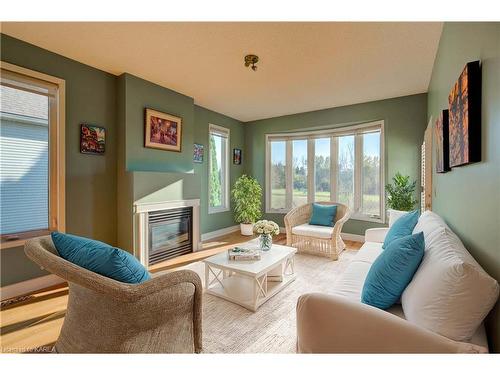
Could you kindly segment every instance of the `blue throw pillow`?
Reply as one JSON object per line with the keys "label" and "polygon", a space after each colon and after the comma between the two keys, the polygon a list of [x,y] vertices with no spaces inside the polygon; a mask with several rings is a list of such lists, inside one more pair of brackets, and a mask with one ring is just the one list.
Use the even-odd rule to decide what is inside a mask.
{"label": "blue throw pillow", "polygon": [[135,284],[149,280],[151,276],[145,268],[134,256],[127,252],[99,241],[73,235],[56,232],[52,232],[51,235],[54,245],[61,257],[81,267],[104,276],[126,283]]}
{"label": "blue throw pillow", "polygon": [[382,248],[386,248],[391,242],[399,238],[412,234],[414,228],[418,222],[419,214],[419,210],[414,210],[402,216],[394,222],[394,223],[390,228],[385,238]]}
{"label": "blue throw pillow", "polygon": [[312,215],[309,224],[311,225],[330,226],[330,227],[334,226],[337,210],[337,205],[325,205],[313,203],[312,211]]}
{"label": "blue throw pillow", "polygon": [[381,309],[387,309],[397,302],[405,289],[412,279],[420,264],[424,254],[425,245],[423,232],[407,236],[397,239],[390,243],[386,249],[379,255],[372,265],[365,280],[362,292],[361,301],[366,304],[374,306]]}

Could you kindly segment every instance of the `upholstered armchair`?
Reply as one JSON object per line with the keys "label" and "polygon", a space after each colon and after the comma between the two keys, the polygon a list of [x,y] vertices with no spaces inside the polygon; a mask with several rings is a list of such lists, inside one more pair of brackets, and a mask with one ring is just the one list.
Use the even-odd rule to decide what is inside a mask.
{"label": "upholstered armchair", "polygon": [[69,262],[59,256],[50,237],[47,236],[25,242],[25,253],[33,261],[46,270],[66,280],[69,286],[69,296],[66,314],[60,335],[55,344],[54,351],[62,353],[187,353],[200,352],[202,348],[202,287],[200,277],[189,269],[154,275],[151,280],[138,284],[126,284],[100,275]]}
{"label": "upholstered armchair", "polygon": [[336,220],[333,227],[320,226],[308,224],[312,213],[312,203],[303,205],[293,209],[284,217],[287,239],[287,245],[297,248],[299,252],[304,252],[328,257],[333,260],[337,260],[340,253],[345,249],[345,245],[341,237],[341,232],[343,225],[349,218],[351,214],[349,207],[343,204],[334,202],[317,202],[318,204],[333,205],[337,206]]}

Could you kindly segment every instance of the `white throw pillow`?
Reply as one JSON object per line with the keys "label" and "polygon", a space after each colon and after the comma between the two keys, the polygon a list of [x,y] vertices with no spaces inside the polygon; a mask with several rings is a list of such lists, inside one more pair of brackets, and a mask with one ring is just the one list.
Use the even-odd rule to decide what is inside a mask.
{"label": "white throw pillow", "polygon": [[497,301],[499,293],[499,286],[496,280],[489,276],[467,251],[459,239],[450,229],[439,216],[431,212],[427,212],[421,216],[414,232],[424,232],[425,244],[424,258],[412,280],[403,293],[401,301],[406,320],[457,341],[468,341]]}
{"label": "white throw pillow", "polygon": [[391,209],[388,210],[389,222],[389,227],[393,227],[392,226],[396,220],[400,218],[402,216],[408,213],[410,211],[403,211]]}
{"label": "white throw pillow", "polygon": [[440,229],[447,228],[449,229],[448,225],[444,221],[440,216],[435,213],[431,211],[426,211],[421,214],[417,223],[413,230],[412,235],[423,231],[425,240],[427,240],[432,233]]}

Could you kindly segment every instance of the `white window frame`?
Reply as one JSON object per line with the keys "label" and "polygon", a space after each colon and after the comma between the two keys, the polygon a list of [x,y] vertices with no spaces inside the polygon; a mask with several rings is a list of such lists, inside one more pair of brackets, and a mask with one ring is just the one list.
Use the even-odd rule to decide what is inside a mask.
{"label": "white window frame", "polygon": [[[212,214],[230,211],[230,201],[229,197],[230,183],[230,167],[229,163],[230,155],[230,129],[209,123],[208,156],[208,213]],[[222,187],[222,205],[217,207],[210,207],[210,195],[211,189],[210,185],[211,161],[210,136],[212,133],[224,136],[226,139],[225,145],[223,145],[222,156],[223,182]]]}
{"label": "white window frame", "polygon": [[[330,158],[331,162],[330,175],[330,201],[336,201],[337,191],[336,179],[337,172],[338,136],[354,135],[355,141],[354,211],[350,218],[357,220],[381,223],[385,223],[386,212],[385,201],[385,144],[384,121],[381,120],[344,127],[330,128],[322,130],[273,134],[266,134],[265,181],[265,205],[266,213],[278,213],[285,214],[292,209],[292,169],[291,164],[293,156],[291,144],[294,139],[308,139],[308,203],[314,202],[315,188],[314,152],[315,144],[314,140],[320,138],[330,138]],[[363,134],[380,130],[380,217],[362,214],[362,172]],[[271,141],[286,141],[286,209],[271,209]]]}
{"label": "white window frame", "polygon": [[2,236],[1,249],[23,246],[26,240],[48,234],[52,231],[56,230],[61,232],[65,232],[65,80],[32,70],[21,67],[2,61],[0,63],[2,84],[8,85],[9,79],[15,79],[16,85],[25,83],[26,85],[43,86],[49,90],[49,99],[54,104],[50,106],[49,121],[49,215],[48,228],[45,230],[29,231],[15,234],[14,240],[11,240],[9,235]]}

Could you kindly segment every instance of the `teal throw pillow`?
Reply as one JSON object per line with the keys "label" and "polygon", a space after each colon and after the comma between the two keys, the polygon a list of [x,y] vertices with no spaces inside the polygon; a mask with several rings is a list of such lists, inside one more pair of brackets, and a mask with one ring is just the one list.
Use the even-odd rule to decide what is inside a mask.
{"label": "teal throw pillow", "polygon": [[397,219],[394,223],[390,228],[385,238],[382,248],[386,248],[388,244],[397,239],[412,234],[414,228],[418,222],[419,214],[419,210],[411,211]]}
{"label": "teal throw pillow", "polygon": [[311,218],[309,224],[312,225],[328,226],[333,227],[335,223],[335,221],[337,210],[337,205],[325,205],[313,203],[312,209],[312,213]]}
{"label": "teal throw pillow", "polygon": [[368,273],[363,286],[361,300],[364,303],[382,309],[386,309],[390,307],[398,301],[404,290],[411,281],[421,262],[424,254],[425,244],[423,232],[420,232],[416,234],[407,236],[397,239],[390,243],[386,249],[378,256],[372,265]]}
{"label": "teal throw pillow", "polygon": [[52,232],[51,236],[55,247],[62,258],[88,270],[124,283],[137,284],[149,280],[151,276],[142,264],[131,254],[125,251],[99,241],[73,235],[56,232]]}

